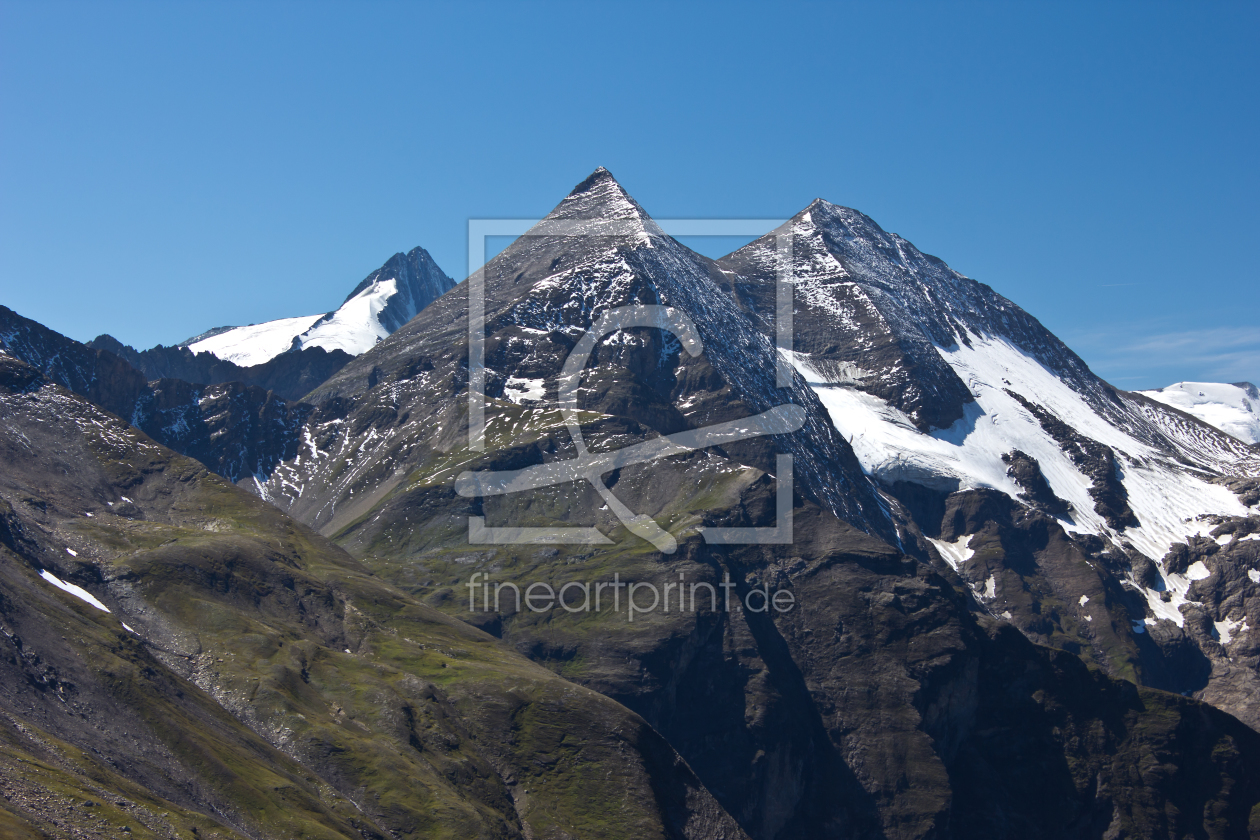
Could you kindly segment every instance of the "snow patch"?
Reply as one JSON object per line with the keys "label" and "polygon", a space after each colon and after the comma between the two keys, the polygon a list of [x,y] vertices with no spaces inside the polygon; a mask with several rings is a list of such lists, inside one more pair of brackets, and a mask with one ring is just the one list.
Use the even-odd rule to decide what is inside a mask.
{"label": "snow patch", "polygon": [[1218,636],[1221,645],[1227,645],[1232,641],[1236,630],[1240,633],[1245,633],[1249,629],[1245,619],[1234,620],[1226,619],[1223,621],[1214,621],[1214,626]]}
{"label": "snow patch", "polygon": [[545,390],[545,379],[532,379],[512,376],[506,379],[504,395],[512,402],[518,404],[527,401],[539,401],[544,398]]}
{"label": "snow patch", "polygon": [[51,573],[45,570],[40,570],[40,577],[54,586],[74,596],[100,610],[110,614],[111,610],[92,595],[82,588],[74,584],[64,582]]}
{"label": "snow patch", "polygon": [[1200,560],[1189,566],[1186,573],[1186,577],[1192,581],[1202,580],[1211,576],[1211,572],[1202,560]]}
{"label": "snow patch", "polygon": [[993,600],[996,596],[996,583],[995,576],[991,574],[986,580],[984,591],[980,594],[981,600]]}
{"label": "snow patch", "polygon": [[968,547],[973,535],[966,535],[951,543],[935,539],[927,538],[933,544],[952,568],[957,571],[961,565],[974,556],[975,552]]}

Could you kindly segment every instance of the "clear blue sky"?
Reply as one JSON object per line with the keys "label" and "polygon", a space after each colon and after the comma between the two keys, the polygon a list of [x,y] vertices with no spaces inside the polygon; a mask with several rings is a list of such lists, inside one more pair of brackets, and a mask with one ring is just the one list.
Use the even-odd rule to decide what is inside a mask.
{"label": "clear blue sky", "polygon": [[1260,278],[1255,257],[1260,219],[1260,4],[1173,3],[485,3],[0,3],[0,302],[79,340],[107,332],[139,347],[175,342],[211,327],[329,310],[391,253],[423,244],[457,280],[464,276],[468,217],[539,217],[597,165],[607,166],[650,213],[663,217],[788,217],[817,196],[851,206],[1027,308],[1121,388],[1151,387],[1183,379],[1260,381]]}

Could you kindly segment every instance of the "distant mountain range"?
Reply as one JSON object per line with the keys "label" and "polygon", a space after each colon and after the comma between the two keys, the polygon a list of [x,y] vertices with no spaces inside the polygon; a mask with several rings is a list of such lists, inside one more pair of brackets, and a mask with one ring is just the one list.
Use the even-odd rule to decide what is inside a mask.
{"label": "distant mountain range", "polygon": [[[672,240],[603,168],[471,279],[485,289],[483,357],[468,342],[469,283],[452,284],[422,249],[394,256],[330,314],[210,331],[178,347],[136,351],[102,337],[86,347],[0,308],[0,625],[12,648],[4,662],[0,757],[13,824],[70,836],[142,823],[155,836],[322,837],[1023,838],[1246,837],[1260,830],[1260,599],[1260,447],[1254,445],[1255,386],[1183,383],[1155,392],[1118,391],[1022,308],[853,210],[817,199],[777,230],[717,261]],[[519,586],[623,582],[729,585],[735,605],[643,612],[542,610],[475,599],[476,579]],[[598,477],[493,495],[477,474],[563,468],[584,451],[611,458],[718,427],[740,434],[654,461],[616,460]],[[608,311],[654,305],[690,326],[685,340],[654,323],[587,337]],[[791,277],[793,345],[776,350],[777,279]],[[582,543],[473,537],[479,526],[524,537],[555,526],[586,529]],[[753,545],[712,539],[718,528],[782,532],[786,516],[791,538]],[[469,388],[485,383],[485,446],[472,445]],[[801,423],[752,435],[753,418],[787,406]],[[792,608],[756,610],[756,591],[790,593]],[[575,349],[591,354],[584,370],[565,369]],[[291,400],[248,380],[283,383]]]}

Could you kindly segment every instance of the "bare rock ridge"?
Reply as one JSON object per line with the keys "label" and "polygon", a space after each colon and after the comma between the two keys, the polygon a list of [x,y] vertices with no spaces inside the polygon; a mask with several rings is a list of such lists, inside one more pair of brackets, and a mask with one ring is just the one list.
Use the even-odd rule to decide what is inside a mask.
{"label": "bare rock ridge", "polygon": [[235,481],[270,473],[277,464],[297,453],[298,433],[309,406],[282,398],[272,391],[235,381],[204,385],[171,378],[148,380],[147,376],[107,349],[92,349],[0,306],[0,350],[35,367],[47,379],[98,404],[169,447],[193,457],[218,474]]}
{"label": "bare rock ridge", "polygon": [[313,347],[296,352],[283,353],[261,364],[243,367],[208,353],[195,354],[184,346],[158,346],[140,352],[106,334],[87,342],[88,348],[108,351],[129,363],[151,381],[157,379],[178,379],[197,385],[217,385],[232,381],[274,392],[284,399],[299,400],[343,366],[353,357],[344,351],[335,349],[330,352],[321,347]]}

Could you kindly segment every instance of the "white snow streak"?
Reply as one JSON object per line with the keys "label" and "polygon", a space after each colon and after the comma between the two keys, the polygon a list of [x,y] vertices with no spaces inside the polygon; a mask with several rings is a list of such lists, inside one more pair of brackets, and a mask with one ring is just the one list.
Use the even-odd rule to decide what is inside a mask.
{"label": "white snow streak", "polygon": [[51,573],[42,569],[39,574],[46,581],[56,587],[74,596],[100,610],[110,614],[111,610],[92,595],[77,585],[64,582]]}

